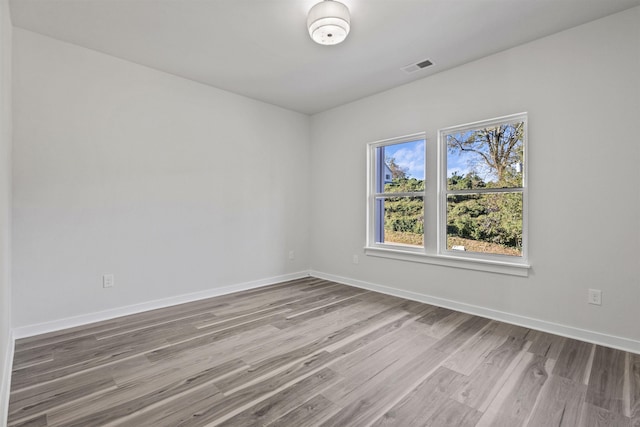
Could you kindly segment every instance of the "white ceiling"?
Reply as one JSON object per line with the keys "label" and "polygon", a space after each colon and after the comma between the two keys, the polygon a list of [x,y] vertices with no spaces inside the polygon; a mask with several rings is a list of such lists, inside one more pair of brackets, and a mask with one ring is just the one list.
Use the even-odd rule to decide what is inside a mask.
{"label": "white ceiling", "polygon": [[[311,40],[306,29],[306,13],[318,0],[11,0],[13,25],[206,84],[307,114],[313,114],[373,94],[482,57],[640,4],[640,0],[342,0],[351,9],[352,29],[347,41],[335,46],[319,46]],[[436,65],[411,74],[404,73],[401,67],[430,58]]]}

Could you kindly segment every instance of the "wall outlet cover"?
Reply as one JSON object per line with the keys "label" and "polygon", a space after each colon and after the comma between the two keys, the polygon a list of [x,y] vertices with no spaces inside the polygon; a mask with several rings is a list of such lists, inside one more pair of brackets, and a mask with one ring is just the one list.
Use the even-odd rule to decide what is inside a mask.
{"label": "wall outlet cover", "polygon": [[590,304],[597,305],[601,305],[602,303],[602,292],[601,290],[593,289],[589,289],[588,292],[588,303]]}
{"label": "wall outlet cover", "polygon": [[115,280],[114,274],[104,274],[103,277],[103,288],[110,288],[114,286]]}

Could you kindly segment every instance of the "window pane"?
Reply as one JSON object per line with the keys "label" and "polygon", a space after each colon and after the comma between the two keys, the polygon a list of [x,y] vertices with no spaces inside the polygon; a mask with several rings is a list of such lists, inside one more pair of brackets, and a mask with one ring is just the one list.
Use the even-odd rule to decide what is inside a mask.
{"label": "window pane", "polygon": [[425,185],[425,140],[419,140],[383,146],[376,149],[377,180],[377,192],[415,192],[424,191]]}
{"label": "window pane", "polygon": [[376,243],[398,244],[423,247],[424,243],[424,204],[423,197],[391,197],[387,198],[377,198],[375,207],[376,229],[376,237]]}
{"label": "window pane", "polygon": [[448,190],[484,188],[517,188],[523,186],[524,144],[524,122],[520,121],[481,128],[446,134]]}
{"label": "window pane", "polygon": [[522,225],[523,199],[522,193],[491,193],[456,195],[447,196],[447,249],[493,254],[516,256],[522,256]]}

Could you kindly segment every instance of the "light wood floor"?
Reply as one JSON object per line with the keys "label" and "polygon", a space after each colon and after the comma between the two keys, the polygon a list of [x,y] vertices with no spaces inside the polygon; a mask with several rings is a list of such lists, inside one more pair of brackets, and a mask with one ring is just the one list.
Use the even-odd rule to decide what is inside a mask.
{"label": "light wood floor", "polygon": [[499,322],[316,279],[308,278],[24,339],[16,343],[9,412],[9,426],[259,426],[480,426],[640,426],[640,356]]}

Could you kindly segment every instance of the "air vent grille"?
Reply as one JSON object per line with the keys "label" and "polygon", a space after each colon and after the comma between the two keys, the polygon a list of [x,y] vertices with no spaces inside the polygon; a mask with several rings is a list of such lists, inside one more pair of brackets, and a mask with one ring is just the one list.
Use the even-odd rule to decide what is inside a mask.
{"label": "air vent grille", "polygon": [[432,61],[428,59],[425,59],[425,60],[412,64],[406,66],[402,68],[403,71],[407,73],[412,73],[433,65]]}

